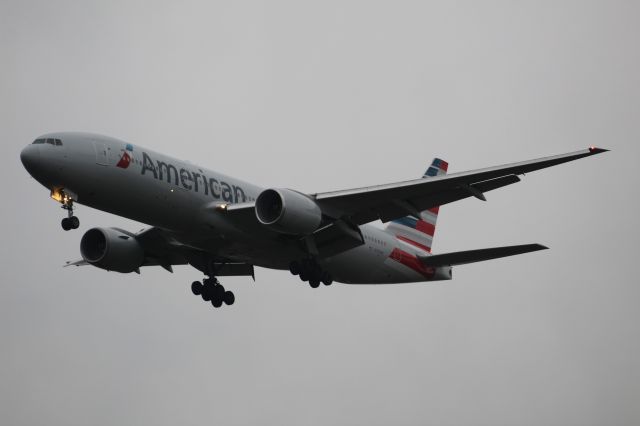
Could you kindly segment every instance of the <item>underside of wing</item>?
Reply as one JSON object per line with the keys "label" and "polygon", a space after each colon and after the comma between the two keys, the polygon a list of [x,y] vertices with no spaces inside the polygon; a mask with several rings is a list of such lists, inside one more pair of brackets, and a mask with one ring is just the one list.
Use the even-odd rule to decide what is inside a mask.
{"label": "underside of wing", "polygon": [[168,232],[158,228],[149,228],[136,235],[136,238],[144,248],[145,254],[145,262],[142,266],[161,266],[172,273],[172,265],[183,265],[188,264],[201,271],[205,274],[209,272],[213,273],[217,276],[255,276],[253,265],[244,263],[232,262],[224,258],[217,257],[209,253],[186,246],[176,240],[176,238]]}

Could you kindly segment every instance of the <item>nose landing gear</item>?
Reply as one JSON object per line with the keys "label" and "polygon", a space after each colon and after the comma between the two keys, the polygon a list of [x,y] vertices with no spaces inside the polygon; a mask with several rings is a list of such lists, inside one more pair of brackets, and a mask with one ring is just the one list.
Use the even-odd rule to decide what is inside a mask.
{"label": "nose landing gear", "polygon": [[80,224],[79,218],[73,215],[73,198],[62,189],[57,190],[53,190],[50,197],[62,204],[62,208],[68,212],[68,217],[62,219],[61,224],[63,230],[67,231],[73,229],[77,229]]}
{"label": "nose landing gear", "polygon": [[218,308],[225,304],[231,306],[235,301],[235,296],[233,292],[229,291],[225,291],[225,289],[215,277],[203,279],[202,283],[198,281],[194,281],[191,286],[191,289],[194,295],[201,296],[204,301],[211,302],[214,308]]}

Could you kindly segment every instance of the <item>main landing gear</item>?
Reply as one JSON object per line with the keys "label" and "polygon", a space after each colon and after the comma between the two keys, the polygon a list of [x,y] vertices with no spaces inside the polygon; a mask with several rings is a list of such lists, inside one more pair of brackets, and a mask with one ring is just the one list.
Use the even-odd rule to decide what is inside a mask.
{"label": "main landing gear", "polygon": [[304,260],[291,262],[290,267],[290,272],[294,275],[298,275],[303,282],[308,281],[310,286],[317,289],[322,281],[322,283],[327,286],[331,285],[333,281],[332,277],[328,272],[324,270],[312,259],[302,259]]}
{"label": "main landing gear", "polygon": [[198,281],[194,281],[191,286],[191,289],[194,295],[201,296],[204,301],[210,302],[216,308],[221,307],[223,303],[227,305],[232,305],[235,301],[234,293],[230,291],[225,291],[225,289],[215,277],[203,279],[202,283]]}
{"label": "main landing gear", "polygon": [[63,209],[67,210],[68,214],[68,217],[62,219],[61,224],[63,230],[67,231],[73,229],[77,229],[80,224],[79,218],[73,215],[73,199],[66,194],[62,193],[60,201]]}

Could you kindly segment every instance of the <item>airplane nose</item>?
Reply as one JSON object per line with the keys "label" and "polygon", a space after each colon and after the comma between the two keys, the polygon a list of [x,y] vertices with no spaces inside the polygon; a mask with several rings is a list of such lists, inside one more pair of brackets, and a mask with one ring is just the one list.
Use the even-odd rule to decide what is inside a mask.
{"label": "airplane nose", "polygon": [[40,158],[40,154],[38,146],[29,145],[21,151],[20,157],[23,164],[25,168],[29,173],[33,175],[34,171],[36,171]]}

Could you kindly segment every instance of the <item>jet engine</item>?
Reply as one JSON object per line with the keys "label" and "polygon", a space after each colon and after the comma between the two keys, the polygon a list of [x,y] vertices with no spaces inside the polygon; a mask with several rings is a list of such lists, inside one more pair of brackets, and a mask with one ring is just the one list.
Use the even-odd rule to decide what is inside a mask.
{"label": "jet engine", "polygon": [[135,237],[115,228],[92,228],[85,233],[81,239],[80,248],[81,254],[84,260],[92,265],[106,270],[124,273],[128,273],[136,271],[142,264],[144,260],[144,251]]}
{"label": "jet engine", "polygon": [[288,189],[267,189],[258,196],[255,203],[255,208],[256,216],[259,222],[281,233],[297,235],[308,235],[314,232],[320,225],[322,218],[322,212],[318,205],[309,197],[301,193]]}

